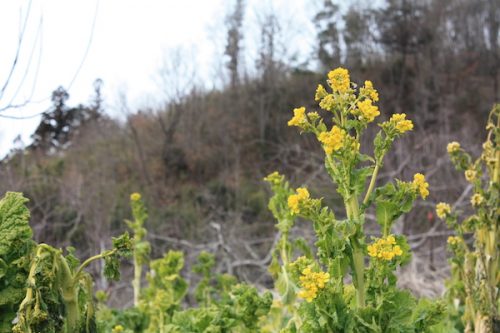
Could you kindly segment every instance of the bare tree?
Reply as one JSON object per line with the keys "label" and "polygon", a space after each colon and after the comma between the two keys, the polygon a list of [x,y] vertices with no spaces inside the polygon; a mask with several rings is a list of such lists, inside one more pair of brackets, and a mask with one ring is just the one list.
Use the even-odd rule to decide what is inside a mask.
{"label": "bare tree", "polygon": [[236,0],[234,10],[226,17],[227,37],[227,41],[225,49],[225,53],[229,58],[227,65],[228,71],[229,69],[231,87],[235,87],[239,82],[240,76],[242,41],[244,36],[242,28],[244,16],[245,6],[244,0]]}

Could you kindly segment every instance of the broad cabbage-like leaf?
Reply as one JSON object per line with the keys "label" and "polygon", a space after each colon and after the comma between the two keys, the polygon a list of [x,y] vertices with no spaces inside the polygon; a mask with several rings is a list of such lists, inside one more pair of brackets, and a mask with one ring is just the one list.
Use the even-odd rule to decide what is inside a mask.
{"label": "broad cabbage-like leaf", "polygon": [[0,333],[11,332],[12,321],[16,314],[17,308],[24,296],[25,292],[25,282],[28,274],[30,259],[34,243],[32,240],[32,231],[29,225],[30,212],[24,204],[29,200],[20,193],[8,192],[0,201],[0,315]]}

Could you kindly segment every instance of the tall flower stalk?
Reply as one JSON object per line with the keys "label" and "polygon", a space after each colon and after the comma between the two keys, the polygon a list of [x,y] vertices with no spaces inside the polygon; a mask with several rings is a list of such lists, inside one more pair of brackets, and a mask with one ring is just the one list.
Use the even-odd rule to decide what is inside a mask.
{"label": "tall flower stalk", "polygon": [[[383,332],[405,328],[409,331],[420,332],[425,327],[433,324],[443,309],[439,303],[416,306],[416,301],[408,292],[400,290],[396,287],[395,269],[409,261],[411,254],[404,235],[391,235],[391,227],[397,218],[411,209],[417,197],[425,198],[429,195],[428,185],[423,174],[416,174],[412,182],[398,181],[377,187],[377,178],[385,157],[395,140],[413,128],[413,123],[403,114],[395,114],[388,120],[378,124],[380,129],[374,140],[374,150],[372,156],[361,152],[361,138],[368,126],[372,125],[381,114],[377,105],[379,96],[371,81],[365,81],[361,87],[352,82],[347,69],[337,68],[328,73],[327,88],[320,84],[316,90],[315,99],[323,111],[307,112],[305,107],[296,108],[288,125],[298,127],[302,133],[312,133],[317,139],[325,152],[325,168],[344,203],[344,212],[338,215],[323,204],[323,200],[313,198],[305,187],[293,190],[283,176],[275,172],[264,179],[269,182],[274,193],[269,206],[278,223],[277,227],[281,233],[270,270],[276,280],[276,286],[282,297],[282,302],[288,310],[290,318],[287,329],[308,332],[336,332],[349,326],[355,331],[364,331],[362,327],[371,327],[366,331]],[[298,217],[311,221],[316,235],[315,251],[302,240],[291,240],[290,231]],[[364,230],[365,214],[373,205],[383,238],[374,239],[368,247]],[[418,314],[427,321],[411,320]],[[296,303],[297,298],[306,301]]]}
{"label": "tall flower stalk", "polygon": [[140,301],[141,290],[142,272],[143,266],[148,263],[151,250],[150,243],[145,238],[147,234],[147,230],[144,228],[144,224],[148,217],[148,215],[140,194],[138,193],[132,193],[130,197],[130,201],[132,213],[134,219],[131,221],[127,220],[126,222],[132,232],[133,236],[134,251],[133,252],[134,276],[132,283],[134,295],[134,306],[138,306]]}
{"label": "tall flower stalk", "polygon": [[[458,142],[451,142],[447,147],[450,158],[457,170],[461,171],[468,182],[472,185],[473,193],[469,200],[474,212],[468,217],[459,222],[459,212],[454,211],[450,205],[442,202],[436,206],[437,215],[444,220],[455,231],[455,235],[448,238],[448,246],[453,255],[450,260],[452,272],[448,294],[453,303],[464,309],[462,317],[465,332],[488,333],[500,329],[500,296],[499,292],[500,284],[500,211],[499,207],[500,197],[500,105],[495,105],[490,114],[486,128],[488,132],[486,140],[483,145],[483,153],[475,160],[463,149]],[[473,243],[468,241],[472,237]]]}

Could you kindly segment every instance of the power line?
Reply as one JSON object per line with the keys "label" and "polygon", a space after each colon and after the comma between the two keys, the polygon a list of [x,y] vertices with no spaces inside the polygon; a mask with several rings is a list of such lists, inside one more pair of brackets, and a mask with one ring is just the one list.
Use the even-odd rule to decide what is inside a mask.
{"label": "power line", "polygon": [[27,77],[30,69],[37,44],[39,44],[39,53],[37,65],[35,73],[34,82],[30,95],[31,96],[25,100],[28,101],[33,97],[35,85],[37,80],[41,59],[42,43],[41,37],[43,28],[43,16],[41,16],[36,35],[34,44],[29,57],[28,61],[28,65],[27,65],[22,78],[15,92],[9,102],[5,108],[0,108],[0,112],[10,107],[14,102],[21,89],[22,88]]}
{"label": "power line", "polygon": [[[95,29],[98,13],[99,8],[100,0],[97,0],[93,17],[89,38],[84,54],[76,71],[74,75],[71,80],[67,86],[66,90],[69,92],[73,84],[76,80],[87,58],[94,36]],[[20,108],[32,103],[41,103],[47,101],[51,97],[47,97],[40,100],[34,102],[30,100],[33,94],[34,89],[33,87],[32,93],[29,99],[22,103],[17,105],[8,105],[4,108],[0,108],[0,112],[10,109],[15,108]],[[47,110],[27,116],[15,116],[2,114],[0,113],[0,118],[15,119],[20,120],[25,119],[29,119],[34,118],[48,111]],[[36,77],[38,77],[38,66],[37,71]],[[17,62],[17,59],[14,61]],[[31,0],[30,1],[31,6]]]}
{"label": "power line", "polygon": [[4,84],[1,90],[0,91],[0,98],[2,97],[5,91],[14,72],[18,62],[21,48],[29,17],[31,12],[32,0],[29,1],[29,2],[27,11],[23,26],[21,31],[20,32],[18,40],[18,44],[16,52],[13,63],[12,63],[10,71]]}
{"label": "power line", "polygon": [[10,115],[0,114],[0,118],[12,119],[17,120],[31,119],[39,116],[48,111],[50,109],[48,109],[42,112],[38,112],[34,114],[26,116],[16,116]]}
{"label": "power line", "polygon": [[97,17],[99,6],[99,4],[100,0],[97,0],[92,24],[89,38],[85,52],[83,57],[75,74],[69,84],[66,90],[70,90],[79,73],[82,68],[85,61],[88,55],[93,39]]}

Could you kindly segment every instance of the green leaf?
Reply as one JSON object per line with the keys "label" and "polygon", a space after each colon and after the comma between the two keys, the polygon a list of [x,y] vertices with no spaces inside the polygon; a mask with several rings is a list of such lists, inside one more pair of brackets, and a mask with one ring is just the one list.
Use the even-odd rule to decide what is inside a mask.
{"label": "green leaf", "polygon": [[291,280],[291,277],[289,276],[287,271],[283,268],[281,274],[280,274],[278,279],[275,284],[275,287],[281,296],[282,298],[282,302],[285,304],[292,304],[296,297],[295,288],[296,290],[295,286]]}
{"label": "green leaf", "polygon": [[25,204],[29,200],[20,193],[12,192],[7,192],[4,198],[0,202],[0,258],[4,259],[7,263],[26,254],[31,246],[34,244],[31,240],[32,235],[32,231],[29,225],[29,221],[30,213]]}
{"label": "green leaf", "polygon": [[357,169],[352,172],[351,177],[351,184],[353,184],[353,190],[356,196],[357,196],[364,192],[366,182],[368,177],[372,175],[374,168],[375,167],[365,167],[363,168]]}
{"label": "green leaf", "polygon": [[441,301],[431,301],[422,297],[419,301],[416,307],[413,312],[412,321],[414,324],[417,332],[427,332],[428,328],[439,323],[444,319],[446,308],[445,304]]}
{"label": "green leaf", "polygon": [[21,193],[7,192],[5,196],[0,201],[0,315],[0,333],[4,333],[11,332],[12,326],[12,321],[15,317],[17,308],[25,295],[26,287],[25,282],[28,275],[31,254],[35,244],[32,240],[32,231],[29,225],[29,220],[30,214],[25,204],[28,200]]}
{"label": "green leaf", "polygon": [[376,218],[377,222],[382,228],[384,234],[387,234],[390,230],[395,215],[398,213],[399,209],[398,205],[389,200],[377,199],[376,202]]}

